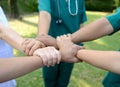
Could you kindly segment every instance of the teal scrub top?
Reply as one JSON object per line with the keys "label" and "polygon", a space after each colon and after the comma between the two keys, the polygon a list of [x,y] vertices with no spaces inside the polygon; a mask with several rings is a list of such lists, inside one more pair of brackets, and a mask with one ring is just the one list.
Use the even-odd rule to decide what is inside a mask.
{"label": "teal scrub top", "polygon": [[112,26],[114,30],[114,32],[112,33],[114,33],[120,30],[120,7],[115,11],[117,12],[113,14],[106,17]]}
{"label": "teal scrub top", "polygon": [[[39,3],[39,7],[38,5],[39,12],[42,11],[46,11],[50,13],[51,15],[51,23],[49,31],[49,35],[53,36],[54,37],[65,34],[72,33],[76,31],[80,28],[80,24],[81,24],[87,20],[86,16],[85,7],[84,0],[76,0],[78,1],[77,5],[78,3],[78,14],[74,16],[70,15],[68,8],[68,2],[66,0],[40,0],[38,1]],[[76,9],[75,4],[75,0],[70,0],[71,2],[71,6],[70,8],[72,13],[75,13]],[[60,10],[60,16],[63,22],[60,24],[56,24],[56,21],[59,17],[59,12]],[[59,6],[59,10],[58,10],[58,6]],[[59,1],[59,3],[58,5],[58,1]]]}

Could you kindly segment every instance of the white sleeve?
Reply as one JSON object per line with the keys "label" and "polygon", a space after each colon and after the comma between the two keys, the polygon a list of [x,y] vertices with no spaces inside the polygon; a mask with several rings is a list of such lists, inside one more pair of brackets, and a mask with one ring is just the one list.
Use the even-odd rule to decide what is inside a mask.
{"label": "white sleeve", "polygon": [[0,22],[6,26],[9,26],[8,21],[1,7],[0,8]]}

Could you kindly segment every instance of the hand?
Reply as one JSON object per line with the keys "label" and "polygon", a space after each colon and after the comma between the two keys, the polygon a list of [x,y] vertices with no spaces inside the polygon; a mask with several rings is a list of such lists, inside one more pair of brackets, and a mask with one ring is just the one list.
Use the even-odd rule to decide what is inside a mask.
{"label": "hand", "polygon": [[80,60],[76,57],[78,50],[84,48],[75,44],[71,41],[71,36],[69,33],[68,35],[64,35],[59,37],[57,37],[57,44],[62,57],[62,61],[67,62],[73,63],[78,62],[82,61]]}
{"label": "hand", "polygon": [[58,50],[57,50],[53,47],[44,47],[46,48],[37,49],[34,53],[34,55],[40,56],[42,58],[43,62],[44,65],[49,67],[50,66],[54,66],[56,63],[59,64],[61,60],[61,56]]}
{"label": "hand", "polygon": [[57,47],[56,39],[51,36],[43,34],[44,35],[39,35],[36,39],[42,42],[47,46],[54,46],[56,49]]}
{"label": "hand", "polygon": [[41,42],[35,39],[30,38],[26,38],[24,42],[22,44],[23,48],[24,46],[24,51],[26,54],[31,56],[32,54],[33,56],[33,52],[39,48],[42,48],[46,46]]}

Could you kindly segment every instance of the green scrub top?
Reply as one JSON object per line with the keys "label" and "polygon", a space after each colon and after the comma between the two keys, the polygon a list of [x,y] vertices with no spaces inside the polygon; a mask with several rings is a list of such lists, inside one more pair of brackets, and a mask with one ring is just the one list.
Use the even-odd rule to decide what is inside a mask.
{"label": "green scrub top", "polygon": [[[78,14],[74,16],[70,15],[68,8],[68,2],[66,0],[43,0],[39,0],[39,7],[38,5],[39,12],[44,10],[45,11],[49,12],[51,15],[51,23],[50,27],[49,34],[50,35],[54,37],[65,34],[72,33],[76,31],[80,28],[80,24],[81,24],[87,20],[86,16],[85,7],[84,0],[76,0],[78,1],[77,5],[78,3]],[[71,4],[70,8],[72,13],[75,13],[76,11],[76,9],[75,0],[69,0],[71,1],[70,5]],[[56,21],[59,17],[59,12],[60,10],[60,16],[63,22],[61,24],[57,24]],[[58,1],[59,1],[59,5],[58,2]],[[59,10],[58,9],[59,7]]]}
{"label": "green scrub top", "polygon": [[114,30],[114,32],[112,33],[114,33],[120,30],[120,7],[115,11],[117,12],[113,14],[106,17],[112,26]]}

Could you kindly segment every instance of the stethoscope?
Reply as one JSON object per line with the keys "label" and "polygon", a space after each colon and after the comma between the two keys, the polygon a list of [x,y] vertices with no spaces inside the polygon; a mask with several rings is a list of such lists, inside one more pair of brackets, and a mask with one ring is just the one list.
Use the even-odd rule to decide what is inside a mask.
{"label": "stethoscope", "polygon": [[[76,9],[75,13],[72,13],[71,8],[71,0],[66,0],[67,3],[68,1],[68,10],[70,15],[75,16],[78,14],[78,1],[77,0],[73,0],[75,1],[75,5]],[[61,17],[60,8],[60,0],[57,0],[57,3],[58,7],[57,5],[58,9],[57,7],[58,11],[58,17],[56,21],[56,24],[61,24],[63,21]]]}

